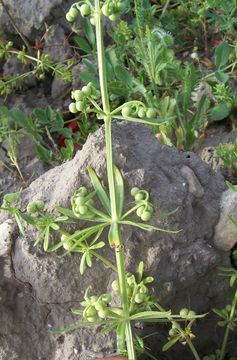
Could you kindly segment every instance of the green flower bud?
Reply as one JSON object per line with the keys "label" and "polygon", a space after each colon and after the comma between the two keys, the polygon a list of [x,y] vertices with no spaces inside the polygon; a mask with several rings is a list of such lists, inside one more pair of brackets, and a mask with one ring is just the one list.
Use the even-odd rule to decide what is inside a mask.
{"label": "green flower bud", "polygon": [[114,13],[110,15],[109,18],[111,21],[116,21],[119,17],[119,15]]}
{"label": "green flower bud", "polygon": [[10,204],[13,204],[18,202],[19,198],[19,193],[7,193],[9,194],[5,194],[3,198],[4,202],[6,202]]}
{"label": "green flower bud", "polygon": [[94,305],[96,305],[94,304],[98,301],[98,297],[96,296],[90,296],[90,298],[89,299],[91,304]]}
{"label": "green flower bud", "polygon": [[103,15],[108,17],[111,13],[110,10],[108,3],[104,4],[102,7],[102,11]]}
{"label": "green flower bud", "polygon": [[97,316],[93,316],[95,317],[88,317],[85,319],[89,322],[93,322],[97,320]]}
{"label": "green flower bud", "polygon": [[79,193],[83,196],[87,195],[87,191],[88,192],[86,187],[80,187],[79,189]]}
{"label": "green flower bud", "polygon": [[196,312],[191,310],[188,312],[188,317],[190,317],[191,318],[196,316]]}
{"label": "green flower bud", "polygon": [[84,315],[88,320],[88,317],[93,317],[97,316],[97,312],[94,306],[90,305],[85,309],[83,316]]}
{"label": "green flower bud", "polygon": [[30,202],[27,206],[27,212],[32,213],[36,213],[43,210],[44,208],[44,202],[40,200],[34,202]]}
{"label": "green flower bud", "polygon": [[177,334],[175,330],[174,329],[170,329],[169,332],[169,336],[172,337],[173,337]]}
{"label": "green flower bud", "polygon": [[[68,251],[69,250],[71,249],[74,244],[72,240],[65,240],[67,241],[63,242],[63,248]],[[61,239],[62,241],[62,236]]]}

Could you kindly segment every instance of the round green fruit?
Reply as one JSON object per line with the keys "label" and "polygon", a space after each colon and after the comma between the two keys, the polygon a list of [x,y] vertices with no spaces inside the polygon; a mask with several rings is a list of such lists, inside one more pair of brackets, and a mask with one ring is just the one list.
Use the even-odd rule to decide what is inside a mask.
{"label": "round green fruit", "polygon": [[144,211],[145,207],[144,206],[140,206],[137,210],[136,213],[138,217],[141,217]]}
{"label": "round green fruit", "polygon": [[81,207],[80,205],[78,209],[80,213],[80,214],[85,215],[88,211],[88,207],[83,205]]}
{"label": "round green fruit", "polygon": [[146,117],[148,118],[152,118],[156,117],[156,113],[155,109],[151,108],[149,108],[146,112]]}
{"label": "round green fruit", "polygon": [[179,315],[182,317],[186,317],[188,315],[189,311],[187,308],[184,308],[180,310]]}
{"label": "round green fruit", "polygon": [[103,15],[107,17],[111,15],[110,6],[109,8],[108,2],[106,5],[105,3],[102,7],[102,11]]}
{"label": "round green fruit", "polygon": [[69,11],[66,15],[66,20],[70,22],[73,22],[74,21],[74,17],[71,17],[70,13],[69,15]]}
{"label": "round green fruit", "polygon": [[83,17],[88,16],[91,14],[91,9],[89,5],[88,4],[84,4],[80,6],[80,10],[81,14]]}
{"label": "round green fruit", "polygon": [[145,118],[146,114],[146,112],[144,108],[140,108],[138,111],[138,117],[141,118]]}
{"label": "round green fruit", "polygon": [[74,7],[72,7],[69,11],[68,13],[71,18],[75,19],[78,15],[78,10]]}
{"label": "round green fruit", "polygon": [[144,211],[141,216],[141,219],[146,222],[147,221],[149,221],[150,220],[152,216],[151,212],[147,211]]}
{"label": "round green fruit", "polygon": [[131,190],[131,195],[134,196],[141,190],[137,187],[133,187]]}
{"label": "round green fruit", "polygon": [[135,201],[140,201],[144,199],[144,194],[140,192],[138,192],[135,196]]}
{"label": "round green fruit", "polygon": [[84,95],[89,96],[91,95],[92,91],[91,87],[87,85],[88,86],[84,86],[82,87],[82,91]]}
{"label": "round green fruit", "polygon": [[103,319],[107,317],[109,312],[107,309],[103,309],[105,310],[99,310],[98,312],[98,316]]}
{"label": "round green fruit", "polygon": [[71,103],[69,106],[69,111],[72,113],[77,113],[76,103]]}
{"label": "round green fruit", "polygon": [[83,100],[84,96],[83,92],[80,90],[75,90],[74,93],[74,98],[76,101],[80,101]]}
{"label": "round green fruit", "polygon": [[122,115],[124,118],[129,117],[132,113],[132,108],[128,106],[125,106],[121,111]]}
{"label": "round green fruit", "polygon": [[77,111],[82,112],[84,109],[84,105],[83,101],[76,101],[76,107]]}
{"label": "round green fruit", "polygon": [[[74,244],[72,240],[68,240],[64,242],[63,243],[63,248],[66,250],[70,250]],[[62,241],[62,238],[61,239]]]}
{"label": "round green fruit", "polygon": [[145,295],[143,294],[138,293],[137,295],[136,293],[135,299],[134,299],[137,304],[139,304],[143,302],[144,302],[145,298]]}

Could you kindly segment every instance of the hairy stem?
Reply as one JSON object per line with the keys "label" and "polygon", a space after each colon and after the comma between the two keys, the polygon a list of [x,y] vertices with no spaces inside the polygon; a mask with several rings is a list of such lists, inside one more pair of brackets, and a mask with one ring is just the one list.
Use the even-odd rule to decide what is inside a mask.
{"label": "hairy stem", "polygon": [[115,187],[115,183],[113,167],[112,147],[111,124],[112,117],[111,116],[107,84],[105,62],[105,55],[103,39],[103,32],[101,15],[100,2],[99,0],[95,0],[95,15],[96,33],[97,51],[99,74],[102,103],[104,114],[106,150],[107,173],[111,206],[111,212],[112,222],[111,226],[112,230],[113,242],[115,245],[115,251],[117,268],[123,311],[124,320],[126,324],[125,329],[124,327],[125,335],[121,337],[122,341],[119,341],[120,347],[117,351],[121,352],[125,350],[125,345],[124,338],[126,338],[126,342],[129,360],[135,360],[135,353],[132,333],[130,321],[128,320],[129,314],[129,305],[126,284],[126,274],[124,260],[124,254],[120,228],[118,223],[119,219],[117,209]]}

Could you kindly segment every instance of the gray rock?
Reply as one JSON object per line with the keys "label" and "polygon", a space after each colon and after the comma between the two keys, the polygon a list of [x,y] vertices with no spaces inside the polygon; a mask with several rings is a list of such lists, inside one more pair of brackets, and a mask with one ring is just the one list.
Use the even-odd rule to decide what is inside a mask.
{"label": "gray rock", "polygon": [[[217,251],[213,244],[214,229],[219,217],[219,206],[221,194],[226,189],[222,175],[213,173],[211,168],[192,153],[179,153],[176,149],[160,145],[148,128],[141,125],[122,123],[114,123],[113,128],[113,146],[115,163],[121,170],[125,179],[126,189],[126,204],[131,203],[130,189],[134,186],[149,190],[151,194],[151,199],[157,210],[152,224],[161,228],[181,231],[177,233],[146,232],[133,228],[123,228],[123,235],[125,250],[125,260],[128,271],[134,272],[140,260],[144,260],[146,273],[154,277],[153,291],[163,306],[178,311],[185,306],[200,312],[208,312],[211,308],[222,306],[225,301],[227,282],[216,275],[219,265],[225,266],[230,264],[228,253]],[[24,238],[20,238],[16,241],[12,258],[15,278],[22,283],[31,285],[37,303],[46,304],[50,309],[51,320],[47,319],[52,327],[69,325],[69,315],[59,309],[79,306],[78,301],[82,300],[85,289],[92,284],[91,294],[101,294],[101,292],[110,291],[110,285],[115,276],[99,262],[93,259],[93,268],[87,270],[83,276],[79,275],[80,254],[61,258],[56,254],[46,254],[40,249],[33,246],[37,234],[35,230],[29,227]],[[100,177],[104,179],[106,166],[104,129],[100,128],[95,134],[90,136],[82,150],[77,153],[74,159],[60,166],[50,170],[35,181],[23,192],[22,209],[26,208],[27,203],[32,200],[41,199],[45,201],[47,210],[53,211],[55,204],[65,207],[70,207],[70,197],[77,188],[83,185],[91,188],[86,169],[88,165],[92,166]],[[74,347],[81,353],[86,349],[95,349],[108,348],[113,352],[111,337],[101,340],[94,337],[94,329],[87,332],[81,330],[73,333],[70,342],[75,357]],[[65,345],[61,344],[59,355],[55,352],[55,346],[48,354],[47,360],[65,358]],[[214,341],[209,335],[210,329],[207,324],[200,348],[207,347]],[[32,338],[32,346],[39,352],[44,340],[43,337],[39,340]],[[108,247],[102,250],[103,255],[114,261],[114,252]],[[177,209],[175,215],[162,218],[161,213]],[[191,359],[188,352],[178,358]],[[172,352],[167,358],[172,360],[176,355]],[[69,227],[67,231],[73,231],[78,225]],[[76,346],[78,341],[84,348]],[[155,339],[155,349],[159,345]],[[24,326],[28,328],[27,319]],[[28,319],[32,323],[36,319]],[[13,341],[9,337],[9,344]],[[55,234],[54,241],[58,240]]]}
{"label": "gray rock", "polygon": [[16,226],[14,222],[10,219],[8,219],[0,225],[0,256],[6,256],[11,252],[11,248],[13,243],[12,238],[12,236],[15,230]]}
{"label": "gray rock", "polygon": [[[16,56],[12,56],[8,58],[4,64],[3,69],[3,78],[5,79],[9,77],[24,74],[30,71],[30,65],[28,64],[24,65]],[[36,86],[36,81],[35,77],[31,74],[27,76],[26,76],[22,82],[25,88],[26,87],[32,87]]]}
{"label": "gray rock", "polygon": [[220,218],[217,225],[216,224],[215,230],[214,243],[217,248],[223,251],[229,251],[233,248],[237,241],[236,231],[236,227],[232,223],[229,218],[229,216],[233,216],[233,218],[237,219],[237,193],[230,189],[229,189],[222,193],[221,202],[221,209]]}
{"label": "gray rock", "polygon": [[61,26],[57,25],[52,25],[46,33],[44,37],[45,43],[44,49],[44,53],[50,56],[50,58],[54,60],[54,62],[58,62],[63,61],[71,57],[72,53],[68,43],[66,40],[66,36],[64,30]]}
{"label": "gray rock", "polygon": [[[30,37],[35,30],[39,30],[44,22],[46,18],[48,18],[52,9],[55,7],[60,5],[64,1],[60,0],[50,0],[52,1],[44,0],[8,0],[5,4],[7,7],[9,12],[14,19],[16,24],[24,35]],[[15,34],[16,33],[5,11],[4,11],[2,7],[0,9],[0,26],[2,30],[11,33]]]}

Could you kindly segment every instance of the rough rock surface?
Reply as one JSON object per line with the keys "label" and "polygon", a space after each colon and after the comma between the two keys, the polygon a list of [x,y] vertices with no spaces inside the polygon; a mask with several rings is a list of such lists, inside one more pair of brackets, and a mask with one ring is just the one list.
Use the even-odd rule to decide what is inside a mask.
{"label": "rough rock surface", "polygon": [[[160,145],[146,126],[123,123],[113,125],[113,138],[114,160],[124,175],[126,186],[126,203],[131,202],[130,189],[135,186],[150,190],[152,201],[158,209],[153,224],[168,229],[183,230],[175,234],[156,232],[149,233],[133,228],[123,228],[127,270],[134,272],[139,261],[144,259],[146,272],[155,278],[153,289],[164,307],[170,307],[176,311],[186,306],[203,313],[214,307],[222,306],[226,297],[226,282],[217,276],[217,268],[221,265],[229,265],[229,254],[216,249],[213,242],[214,229],[219,217],[219,206],[221,194],[226,189],[222,175],[213,172],[211,168],[192,153],[180,153],[173,148]],[[82,330],[60,337],[52,334],[46,327],[61,327],[76,321],[77,317],[70,315],[69,308],[78,306],[86,288],[91,284],[95,295],[110,289],[110,285],[115,276],[95,260],[92,269],[87,270],[83,278],[79,274],[80,254],[61,258],[54,254],[46,254],[39,248],[33,247],[36,231],[29,228],[25,237],[16,239],[12,259],[13,272],[17,285],[10,301],[2,306],[3,310],[7,308],[6,330],[0,330],[5,335],[0,343],[0,356],[2,360],[12,359],[21,360],[22,345],[30,349],[29,355],[25,356],[24,360],[37,360],[82,359],[82,351],[89,349],[99,351],[109,349],[113,352],[113,338],[108,335],[100,338],[98,333],[94,338],[95,330]],[[90,136],[81,151],[77,153],[73,160],[51,170],[35,180],[23,193],[22,205],[24,209],[30,200],[43,199],[46,203],[46,207],[50,212],[55,205],[70,206],[70,197],[79,186],[89,184],[86,168],[90,164],[103,179],[105,172],[105,153],[103,127]],[[209,336],[209,329],[206,322],[199,346],[202,351],[216,345],[215,340]],[[168,217],[159,216],[160,212],[167,212],[177,208],[176,214]],[[162,345],[166,341],[165,336],[154,339],[156,350],[160,339]],[[12,324],[20,315],[19,327],[13,331]],[[108,248],[103,251],[105,256],[112,257],[114,253]],[[17,286],[21,286],[22,300],[17,299]],[[190,352],[184,353],[182,345],[182,359],[190,359]],[[167,359],[179,358],[171,352],[167,355]],[[209,323],[214,334],[213,323]],[[8,307],[9,302],[14,309]],[[9,288],[9,282],[4,286]]]}
{"label": "rough rock surface", "polygon": [[221,204],[221,215],[218,224],[216,225],[215,232],[214,242],[216,246],[223,251],[229,251],[233,248],[237,241],[236,229],[230,220],[229,215],[236,219],[237,209],[237,193],[230,189],[229,189],[222,193]]}
{"label": "rough rock surface", "polygon": [[[33,30],[37,30],[41,27],[45,20],[50,14],[51,10],[55,7],[60,5],[64,1],[60,0],[50,0],[52,1],[44,0],[17,0],[17,2],[14,0],[9,0],[4,2],[8,9],[10,15],[14,17],[14,20],[22,33],[27,36],[31,36]],[[6,31],[12,33],[16,33],[5,11],[4,11],[2,7],[0,9],[0,25],[2,29]]]}

